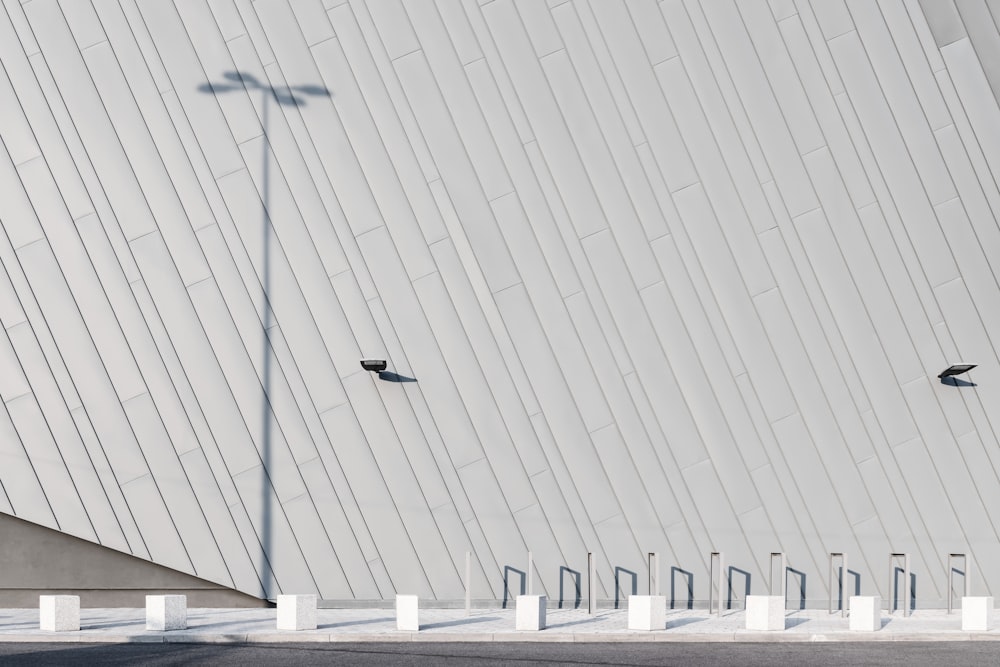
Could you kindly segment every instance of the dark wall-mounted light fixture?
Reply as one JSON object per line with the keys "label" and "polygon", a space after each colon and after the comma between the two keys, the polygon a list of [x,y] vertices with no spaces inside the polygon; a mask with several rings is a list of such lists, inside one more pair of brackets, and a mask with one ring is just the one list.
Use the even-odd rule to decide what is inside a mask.
{"label": "dark wall-mounted light fixture", "polygon": [[976,364],[956,364],[950,366],[939,374],[937,378],[942,378],[954,376],[966,373],[976,367]]}
{"label": "dark wall-mounted light fixture", "polygon": [[380,372],[385,370],[387,366],[386,360],[382,359],[362,359],[360,362],[363,369],[372,372]]}

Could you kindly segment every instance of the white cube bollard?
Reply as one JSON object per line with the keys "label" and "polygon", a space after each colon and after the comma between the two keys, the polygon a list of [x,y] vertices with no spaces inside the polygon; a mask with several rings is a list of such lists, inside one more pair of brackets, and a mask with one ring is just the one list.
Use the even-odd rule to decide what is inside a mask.
{"label": "white cube bollard", "polygon": [[277,602],[277,629],[298,631],[303,630],[315,630],[317,626],[317,596],[313,594],[306,594],[302,595],[278,595]]}
{"label": "white cube bollard", "polygon": [[746,630],[773,631],[785,629],[785,600],[783,596],[768,596],[752,595],[746,597]]}
{"label": "white cube bollard", "polygon": [[519,631],[536,631],[544,629],[546,624],[546,608],[547,600],[546,596],[532,595],[519,595],[516,599],[515,629]]}
{"label": "white cube bollard", "polygon": [[187,629],[186,595],[147,595],[146,600],[146,629],[153,631],[166,631]]}
{"label": "white cube bollard", "polygon": [[993,623],[994,597],[962,597],[962,631],[983,632],[991,630]]}
{"label": "white cube bollard", "polygon": [[628,599],[628,629],[649,631],[656,630],[664,630],[666,626],[666,596],[631,595]]}
{"label": "white cube bollard", "polygon": [[39,597],[40,625],[41,630],[58,632],[67,631],[80,631],[80,596],[68,595],[43,595]]}
{"label": "white cube bollard", "polygon": [[868,632],[881,630],[881,599],[877,596],[850,596],[849,601],[849,631],[863,631]]}
{"label": "white cube bollard", "polygon": [[401,631],[415,632],[419,632],[419,611],[418,596],[414,595],[396,595],[396,611],[397,629]]}

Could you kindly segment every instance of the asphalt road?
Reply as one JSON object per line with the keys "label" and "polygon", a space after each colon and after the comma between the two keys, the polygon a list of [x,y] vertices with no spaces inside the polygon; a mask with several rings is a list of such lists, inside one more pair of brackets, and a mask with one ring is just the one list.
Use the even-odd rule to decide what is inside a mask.
{"label": "asphalt road", "polygon": [[0,665],[199,665],[251,667],[259,665],[397,665],[426,667],[444,665],[522,665],[537,664],[549,667],[560,665],[635,665],[639,666],[700,665],[807,665],[814,667],[829,665],[946,665],[950,666],[996,664],[1000,661],[1000,644],[993,642],[870,642],[862,643],[709,643],[613,644],[449,643],[225,645],[187,644],[0,644]]}

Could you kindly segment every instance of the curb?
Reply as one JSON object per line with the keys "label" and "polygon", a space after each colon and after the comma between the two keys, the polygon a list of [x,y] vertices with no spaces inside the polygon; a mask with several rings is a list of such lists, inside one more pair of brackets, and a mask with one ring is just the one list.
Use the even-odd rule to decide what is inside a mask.
{"label": "curb", "polygon": [[483,643],[719,643],[830,643],[1000,641],[1000,632],[977,633],[959,632],[906,633],[878,632],[867,633],[837,632],[821,634],[748,632],[744,631],[712,633],[675,633],[665,630],[649,632],[606,632],[576,633],[553,632],[523,633],[516,632],[484,633],[350,633],[275,632],[220,634],[190,632],[123,634],[76,632],[36,634],[32,633],[0,634],[0,643],[60,643],[227,644],[342,643]]}

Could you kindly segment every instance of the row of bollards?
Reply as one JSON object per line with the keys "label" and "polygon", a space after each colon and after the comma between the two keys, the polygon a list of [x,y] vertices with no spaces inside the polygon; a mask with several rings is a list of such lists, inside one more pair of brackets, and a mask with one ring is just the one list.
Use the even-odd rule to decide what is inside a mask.
{"label": "row of bollards", "polygon": [[[40,630],[58,632],[80,630],[80,598],[72,595],[44,595],[39,598]],[[146,595],[146,629],[152,631],[187,630],[187,608],[185,595]],[[298,631],[317,629],[317,596],[313,594],[300,595],[278,595],[276,624],[277,630]],[[785,601],[783,596],[749,595],[746,599],[745,628],[750,631],[781,631],[786,629]],[[628,598],[627,629],[645,631],[663,630],[667,628],[667,601],[664,595],[633,595]],[[881,599],[877,596],[850,596],[849,601],[849,631],[869,632],[880,630],[882,620]],[[985,632],[993,629],[994,597],[962,597],[962,631]],[[537,631],[545,629],[547,597],[538,595],[521,595],[516,597],[515,631]],[[396,621],[398,631],[419,632],[419,601],[417,595],[396,595]]]}
{"label": "row of bollards", "polygon": [[[80,630],[80,597],[73,595],[43,595],[39,597],[40,630],[58,632]],[[156,595],[146,597],[146,629],[152,631],[183,630],[187,628],[187,612],[186,595]]]}
{"label": "row of bollards", "polygon": [[[751,595],[746,598],[745,628],[752,631],[777,631],[784,630],[786,621],[784,596],[773,596]],[[849,601],[849,631],[870,632],[880,630],[882,626],[881,598],[877,596],[850,596]],[[968,632],[983,632],[988,631],[993,627],[994,597],[962,597],[962,630]]]}

